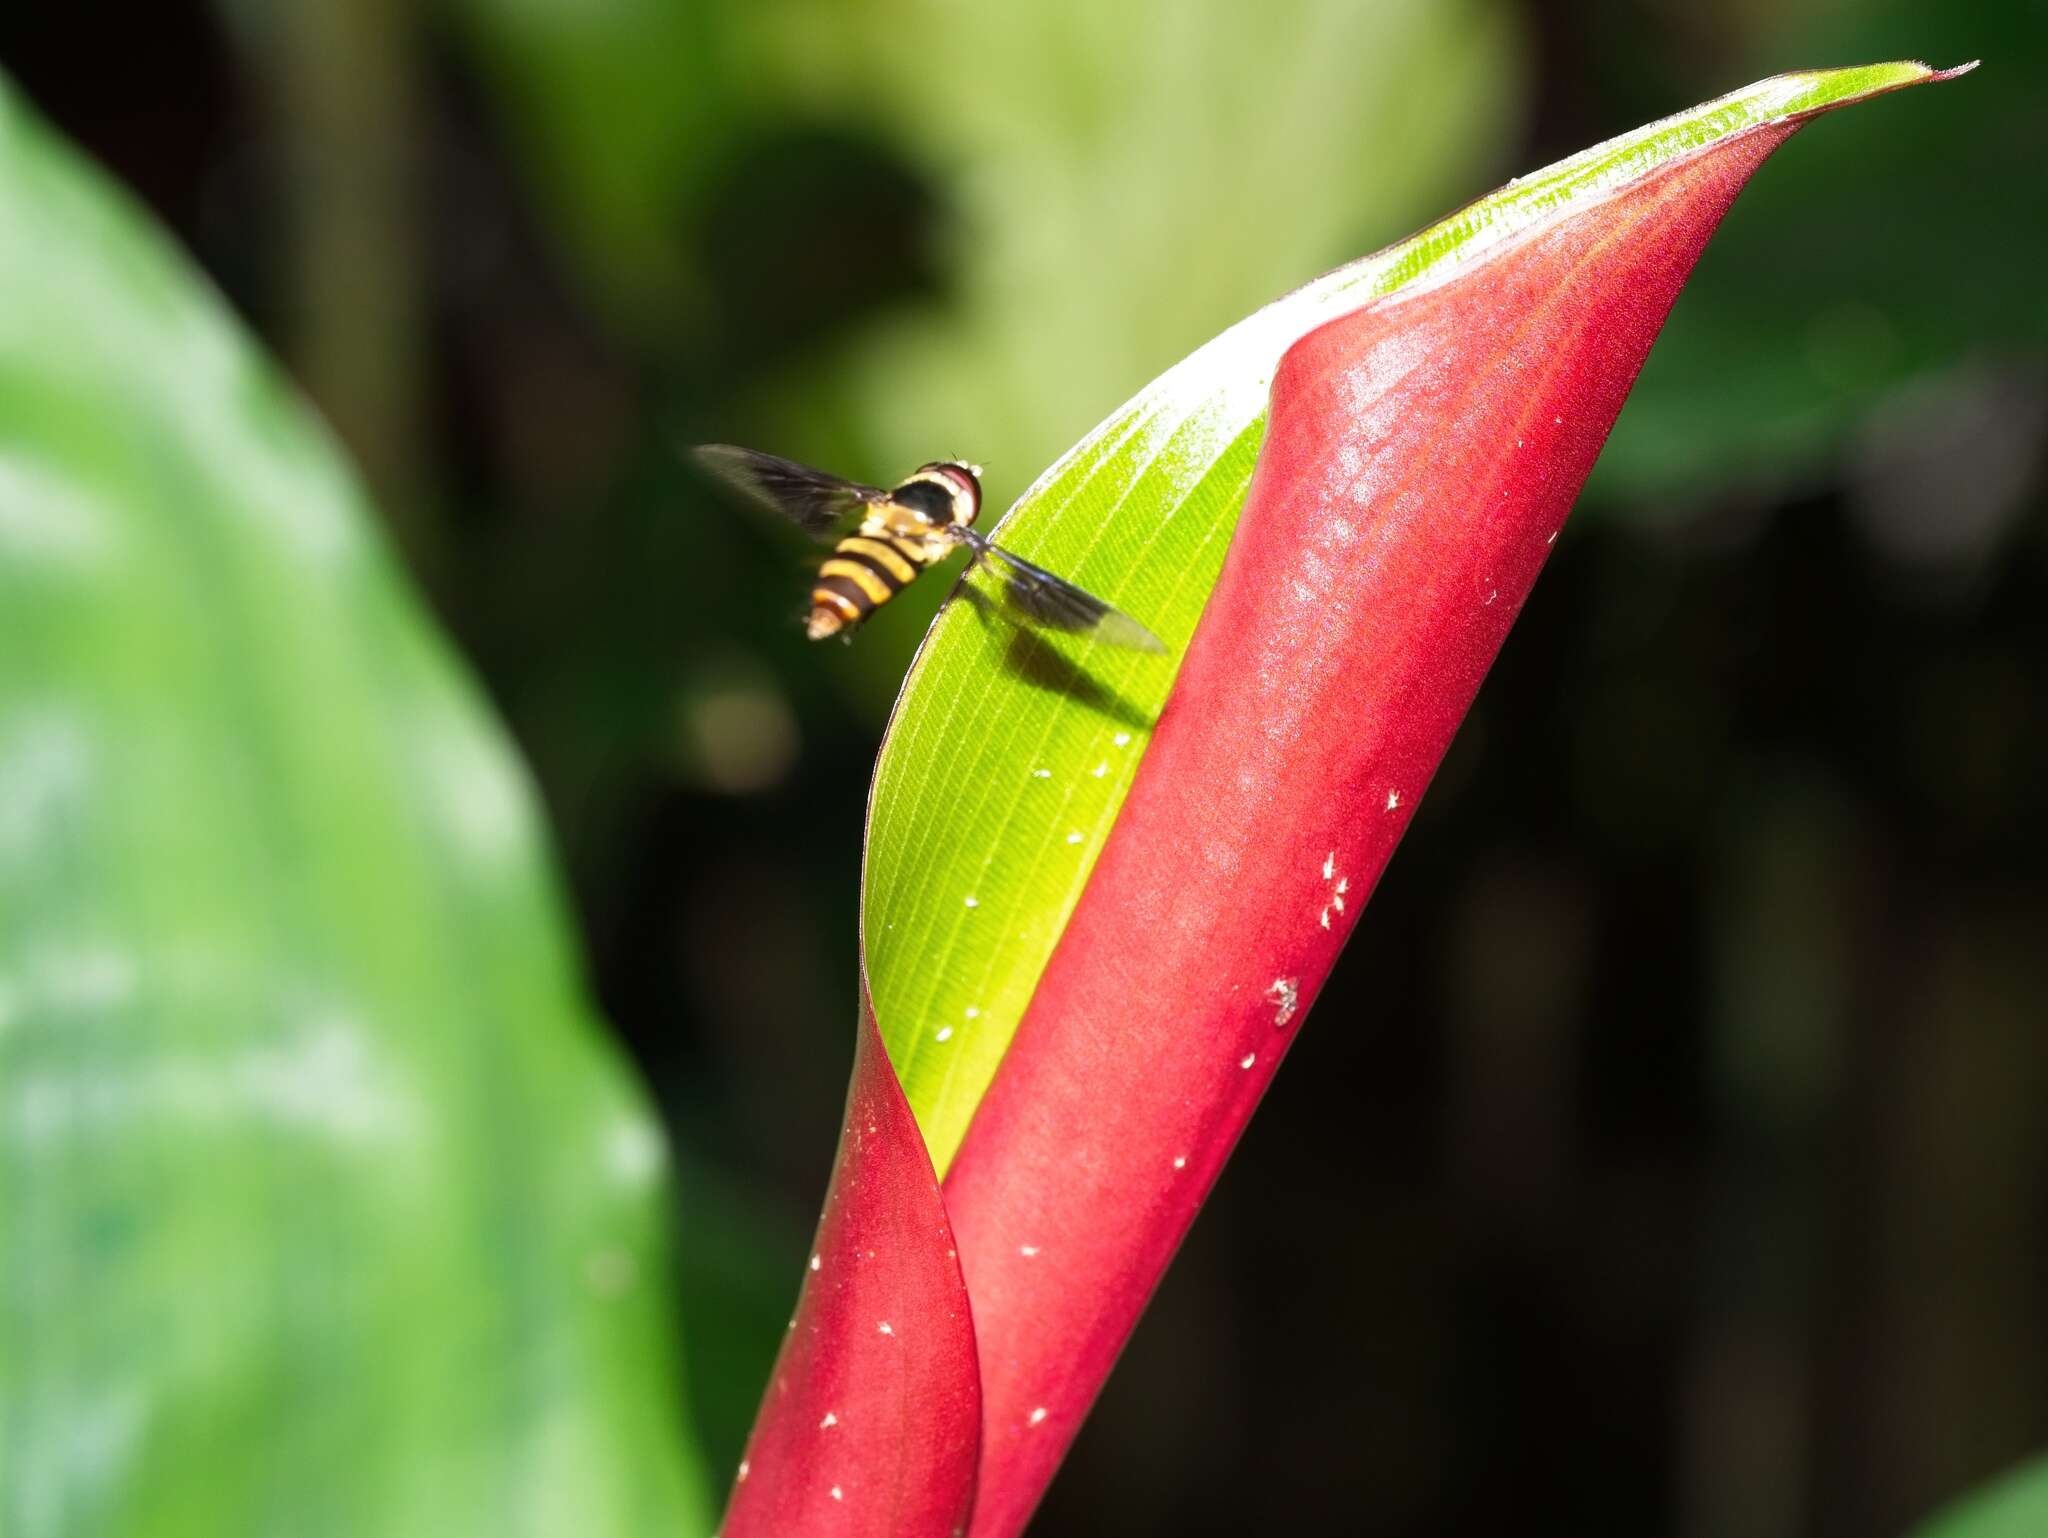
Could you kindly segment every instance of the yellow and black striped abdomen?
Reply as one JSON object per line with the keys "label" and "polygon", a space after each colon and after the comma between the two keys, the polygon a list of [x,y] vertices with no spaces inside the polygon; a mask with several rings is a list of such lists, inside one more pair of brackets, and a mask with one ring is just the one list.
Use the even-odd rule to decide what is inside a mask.
{"label": "yellow and black striped abdomen", "polygon": [[939,554],[922,541],[865,529],[841,540],[821,567],[811,595],[812,607],[807,633],[814,640],[850,629],[905,587]]}

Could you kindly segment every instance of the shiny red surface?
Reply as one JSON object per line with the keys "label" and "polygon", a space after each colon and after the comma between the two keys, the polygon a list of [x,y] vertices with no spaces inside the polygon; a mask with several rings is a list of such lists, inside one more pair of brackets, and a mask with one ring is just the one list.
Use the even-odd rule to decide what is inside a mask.
{"label": "shiny red surface", "polygon": [[867,1007],[863,1008],[840,1148],[797,1311],[775,1365],[721,1531],[722,1538],[795,1538],[799,1535],[888,1538],[892,1535],[951,1535],[965,1523],[973,1494],[981,1408],[973,1329],[952,1239],[930,1158]]}
{"label": "shiny red surface", "polygon": [[1022,1529],[1334,963],[1525,598],[1673,300],[1709,235],[1750,173],[1792,129],[1752,130],[1666,168],[1434,289],[1366,307],[1307,336],[1288,352],[1275,380],[1267,439],[1227,559],[1129,797],[944,1186],[979,1330],[985,1428],[974,1538],[1004,1538]]}

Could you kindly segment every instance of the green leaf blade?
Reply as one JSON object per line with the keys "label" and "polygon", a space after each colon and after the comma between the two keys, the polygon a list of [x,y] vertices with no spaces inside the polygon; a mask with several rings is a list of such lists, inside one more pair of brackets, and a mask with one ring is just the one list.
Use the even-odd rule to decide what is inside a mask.
{"label": "green leaf blade", "polygon": [[666,1238],[662,1138],[598,1033],[583,995],[529,790],[468,684],[428,633],[332,448],[189,270],[0,86],[0,616],[0,1213],[6,1302],[0,1320],[0,1526],[28,1533],[658,1533],[706,1526],[711,1501],[681,1418],[662,1279]]}

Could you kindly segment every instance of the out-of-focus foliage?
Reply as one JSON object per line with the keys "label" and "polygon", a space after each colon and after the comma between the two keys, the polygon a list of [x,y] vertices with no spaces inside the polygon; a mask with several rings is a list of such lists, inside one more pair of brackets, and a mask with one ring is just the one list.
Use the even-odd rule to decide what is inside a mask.
{"label": "out-of-focus foliage", "polygon": [[683,1416],[671,1329],[664,1139],[595,1029],[523,773],[416,607],[333,447],[184,263],[0,83],[0,1031],[0,1523],[10,1534],[665,1535],[708,1528],[707,1491]]}
{"label": "out-of-focus foliage", "polygon": [[[575,232],[569,244],[605,305],[664,326],[614,280],[646,250],[635,231],[683,231],[668,280],[701,302],[692,321],[639,339],[730,359],[733,383],[699,419],[852,475],[884,480],[940,453],[988,464],[990,500],[1000,508],[1082,432],[1171,361],[1250,310],[1432,213],[1441,187],[1482,179],[1519,96],[1512,12],[1495,0],[1402,0],[1366,8],[1341,0],[1209,8],[1198,25],[1178,0],[1009,6],[885,0],[726,0],[694,7],[692,60],[721,59],[725,83],[700,92],[695,61],[659,92],[642,88],[649,59],[675,52],[673,9],[633,0],[462,0],[461,11],[520,142],[546,146],[531,163]],[[879,714],[944,584],[934,580],[883,614],[851,669]],[[795,324],[837,296],[850,304],[818,346],[793,355],[732,356],[727,310],[750,301]],[[599,91],[633,101],[600,131],[587,126]],[[620,233],[611,250],[589,251],[592,203]],[[900,159],[922,193],[876,169],[876,156]],[[896,292],[896,303],[862,314],[860,298]],[[1426,111],[1402,86],[1428,81]],[[863,174],[818,174],[836,160]]]}
{"label": "out-of-focus foliage", "polygon": [[[2048,53],[2048,15],[2039,6],[1921,6],[1901,0],[1863,0],[1858,5],[1747,7],[1719,41],[1731,67],[1783,68],[1787,61],[1890,46],[1947,65],[1982,57],[1969,102],[1941,101],[1896,134],[1896,152],[1876,162],[1847,137],[1820,127],[1745,193],[1759,229],[1729,231],[1653,354],[1587,496],[1596,509],[1668,519],[1731,487],[1750,498],[1818,483],[1845,470],[1860,482],[1885,479],[1951,446],[1926,442],[1959,414],[1983,425],[1983,439],[1967,451],[1986,467],[1982,485],[1925,488],[1945,503],[1935,518],[1925,497],[1900,514],[1865,499],[1872,534],[1883,544],[1912,546],[1915,531],[1890,527],[1899,516],[1920,525],[1922,540],[1943,540],[1928,524],[1950,522],[1949,539],[1973,554],[1998,543],[2020,507],[2006,461],[2048,405],[2048,383],[2037,366],[2048,336],[2030,235],[2044,212],[2033,171],[2048,148],[2037,66]],[[1841,247],[1815,239],[1784,248],[1758,234],[1788,219],[1837,232]],[[1911,221],[1881,220],[1872,210],[1888,199],[1913,207]],[[1616,58],[1611,67],[1624,78],[1637,62]]]}
{"label": "out-of-focus foliage", "polygon": [[728,14],[745,8],[691,0],[442,0],[493,83],[522,163],[549,214],[550,228],[591,278],[592,298],[609,307],[622,328],[656,327],[669,342],[704,323],[691,307],[703,297],[693,285],[688,209],[758,93],[744,85],[727,53]]}
{"label": "out-of-focus foliage", "polygon": [[1963,1498],[1915,1531],[1913,1538],[2036,1538],[2048,1530],[2048,1459],[2012,1473],[1984,1489]]}

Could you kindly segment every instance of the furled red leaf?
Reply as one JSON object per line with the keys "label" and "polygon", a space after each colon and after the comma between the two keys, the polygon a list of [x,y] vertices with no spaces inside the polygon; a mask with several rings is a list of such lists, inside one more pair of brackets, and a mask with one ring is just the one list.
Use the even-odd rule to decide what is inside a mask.
{"label": "furled red leaf", "polygon": [[974,1336],[959,1266],[929,1155],[868,1010],[863,1008],[842,1139],[803,1291],[742,1462],[722,1538],[784,1538],[817,1532],[859,1538],[954,1533],[965,1524],[973,1497],[981,1409]]}
{"label": "furled red leaf", "polygon": [[[1914,63],[1770,80],[1571,158],[1260,312],[1156,381],[1025,493],[1000,536],[1152,623],[1182,653],[1177,677],[1165,659],[1070,655],[965,603],[943,614],[899,701],[871,806],[863,953],[885,1035],[864,1012],[847,1131],[808,1289],[765,1405],[725,1534],[947,1533],[971,1510],[976,1538],[1020,1531],[1303,1018],[1501,643],[1671,303],[1711,231],[1749,174],[1807,115],[1937,75]],[[919,1126],[946,1177],[941,1204]],[[903,1317],[930,1331],[904,1350]]]}
{"label": "furled red leaf", "polygon": [[1268,431],[1229,553],[1122,810],[950,1170],[945,1189],[980,1333],[985,1420],[975,1538],[1020,1532],[1324,981],[1529,590],[1672,302],[1717,222],[1750,174],[1798,125],[1788,120],[1756,127],[1656,170],[1445,282],[1371,305],[1321,327],[1288,350],[1273,384]]}

